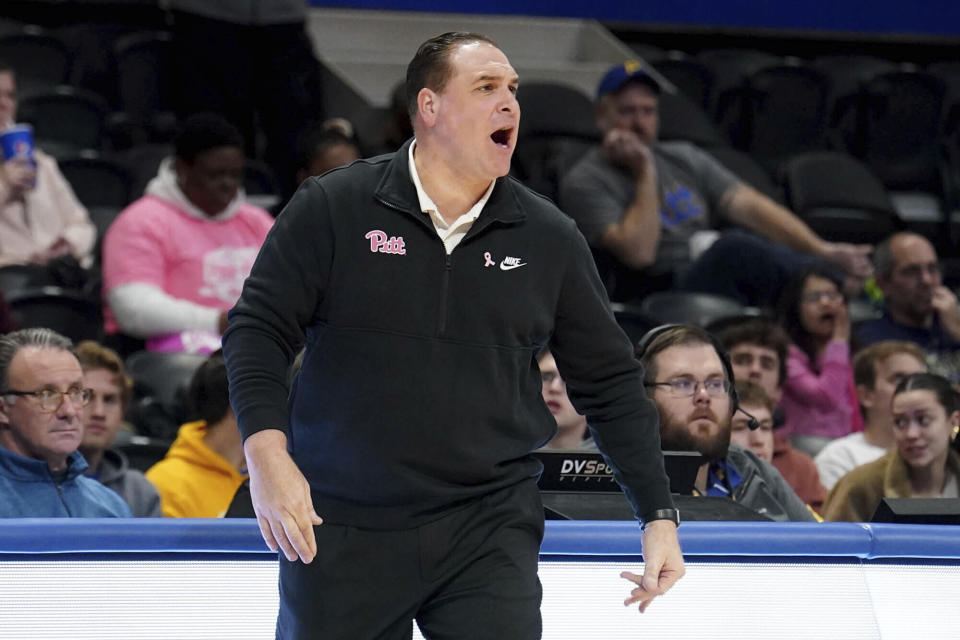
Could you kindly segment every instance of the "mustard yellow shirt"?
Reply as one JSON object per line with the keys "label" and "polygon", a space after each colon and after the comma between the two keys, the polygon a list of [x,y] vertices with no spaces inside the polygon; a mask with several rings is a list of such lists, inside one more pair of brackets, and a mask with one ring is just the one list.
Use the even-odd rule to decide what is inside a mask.
{"label": "mustard yellow shirt", "polygon": [[155,464],[146,472],[146,476],[156,487],[160,495],[163,515],[169,517],[223,518],[237,489],[247,477],[246,473],[238,469],[206,445],[203,438],[206,431],[206,424],[203,420],[184,424],[179,430],[177,438],[163,459]]}

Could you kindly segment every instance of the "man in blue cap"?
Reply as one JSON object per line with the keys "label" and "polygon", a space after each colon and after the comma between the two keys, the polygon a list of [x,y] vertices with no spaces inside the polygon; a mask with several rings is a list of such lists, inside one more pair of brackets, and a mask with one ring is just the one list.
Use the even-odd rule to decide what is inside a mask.
{"label": "man in blue cap", "polygon": [[[598,84],[596,120],[604,140],[571,169],[561,184],[560,203],[565,212],[574,217],[591,246],[609,254],[620,269],[625,267],[633,294],[674,287],[727,294],[749,304],[765,304],[781,288],[782,280],[802,263],[816,257],[828,261],[857,281],[870,275],[869,247],[824,241],[791,212],[744,183],[705,151],[686,141],[658,142],[660,83],[636,61],[628,61],[611,68]],[[708,236],[721,220],[743,228],[726,232],[701,256],[694,255],[700,239]]]}

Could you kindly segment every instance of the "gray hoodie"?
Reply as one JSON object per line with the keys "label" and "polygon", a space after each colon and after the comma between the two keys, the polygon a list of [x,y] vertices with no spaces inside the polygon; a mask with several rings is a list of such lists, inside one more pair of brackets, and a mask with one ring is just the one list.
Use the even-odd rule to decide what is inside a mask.
{"label": "gray hoodie", "polygon": [[98,469],[99,476],[97,480],[102,484],[119,494],[128,505],[134,517],[162,517],[160,498],[156,488],[148,481],[142,472],[130,468],[125,455],[117,449],[106,449]]}

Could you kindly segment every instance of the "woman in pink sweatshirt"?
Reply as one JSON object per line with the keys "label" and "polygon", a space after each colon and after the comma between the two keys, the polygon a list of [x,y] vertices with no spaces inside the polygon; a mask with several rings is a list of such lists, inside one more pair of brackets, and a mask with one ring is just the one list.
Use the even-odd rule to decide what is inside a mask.
{"label": "woman in pink sweatshirt", "polygon": [[835,438],[863,429],[853,381],[850,344],[850,322],[845,298],[836,275],[828,268],[813,266],[797,274],[785,288],[781,298],[780,311],[781,322],[792,339],[787,361],[787,374],[780,406],[786,417],[784,434]]}

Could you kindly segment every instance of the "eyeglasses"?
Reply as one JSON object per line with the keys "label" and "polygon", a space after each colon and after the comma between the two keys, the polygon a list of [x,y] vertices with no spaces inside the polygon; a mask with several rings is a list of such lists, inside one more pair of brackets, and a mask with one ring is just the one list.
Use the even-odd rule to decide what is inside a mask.
{"label": "eyeglasses", "polygon": [[814,304],[824,300],[828,302],[836,302],[843,299],[843,294],[838,291],[816,291],[803,294],[800,299],[804,303]]}
{"label": "eyeglasses", "polygon": [[29,391],[7,390],[0,392],[0,396],[6,396],[10,395],[36,398],[42,411],[47,412],[53,412],[60,408],[63,402],[64,397],[68,397],[73,405],[79,407],[86,406],[90,401],[93,395],[93,390],[89,388],[79,388],[73,387],[64,392],[51,389],[43,389],[35,391]]}
{"label": "eyeglasses", "polygon": [[663,386],[668,387],[672,396],[677,397],[690,397],[696,394],[696,393],[701,384],[709,397],[722,397],[728,394],[730,389],[730,382],[725,379],[710,379],[703,382],[689,378],[677,378],[672,380],[663,382],[648,382],[644,383],[645,387]]}
{"label": "eyeglasses", "polygon": [[914,280],[920,280],[925,273],[933,277],[937,276],[941,274],[941,264],[934,262],[926,264],[913,264],[902,268],[896,271],[894,275],[905,279]]}

